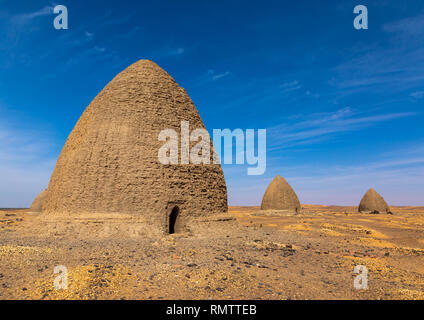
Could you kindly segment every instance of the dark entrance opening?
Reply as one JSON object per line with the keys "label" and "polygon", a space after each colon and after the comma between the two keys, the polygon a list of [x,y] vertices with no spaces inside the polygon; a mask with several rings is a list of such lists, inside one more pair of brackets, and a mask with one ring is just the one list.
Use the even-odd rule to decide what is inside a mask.
{"label": "dark entrance opening", "polygon": [[178,206],[175,206],[172,210],[169,216],[169,234],[171,234],[175,233],[175,228],[179,212],[179,210]]}

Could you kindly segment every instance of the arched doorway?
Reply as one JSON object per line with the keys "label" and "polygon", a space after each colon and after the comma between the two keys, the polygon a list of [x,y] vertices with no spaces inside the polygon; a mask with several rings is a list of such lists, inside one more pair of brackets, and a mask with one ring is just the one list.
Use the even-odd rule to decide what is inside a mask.
{"label": "arched doorway", "polygon": [[177,220],[178,218],[179,210],[178,206],[175,206],[172,210],[169,216],[169,234],[171,234],[175,233],[176,229]]}

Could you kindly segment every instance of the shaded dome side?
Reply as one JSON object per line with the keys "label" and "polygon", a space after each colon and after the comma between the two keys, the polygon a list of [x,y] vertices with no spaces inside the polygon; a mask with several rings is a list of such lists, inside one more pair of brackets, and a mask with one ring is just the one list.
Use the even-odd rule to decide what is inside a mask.
{"label": "shaded dome side", "polygon": [[33,212],[41,212],[43,204],[47,195],[47,189],[39,193],[39,195],[35,198],[30,207],[30,211]]}

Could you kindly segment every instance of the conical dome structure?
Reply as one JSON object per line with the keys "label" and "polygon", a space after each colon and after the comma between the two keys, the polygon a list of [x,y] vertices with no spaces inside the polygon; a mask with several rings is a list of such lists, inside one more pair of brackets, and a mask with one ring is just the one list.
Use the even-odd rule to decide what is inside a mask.
{"label": "conical dome structure", "polygon": [[386,213],[390,212],[390,209],[383,197],[372,188],[367,191],[367,192],[362,199],[359,206],[359,212],[373,212],[375,211],[381,213]]}
{"label": "conical dome structure", "polygon": [[[158,152],[165,142],[158,140],[159,133],[166,129],[173,129],[181,140],[181,121],[189,122],[190,130],[206,129],[196,108],[184,89],[178,85],[170,75],[153,62],[141,59],[117,75],[96,97],[85,110],[67,140],[58,159],[48,187],[48,194],[43,207],[43,212],[56,215],[81,212],[88,213],[126,213],[141,215],[154,225],[165,229],[171,211],[182,216],[200,216],[227,211],[227,189],[220,164],[194,164],[162,165],[158,158]],[[211,155],[215,152],[211,143]],[[181,148],[177,157],[181,159]]]}
{"label": "conical dome structure", "polygon": [[292,188],[285,179],[278,175],[272,181],[266,190],[262,200],[261,209],[264,210],[291,210],[299,212],[301,207],[299,200],[296,194]]}
{"label": "conical dome structure", "polygon": [[41,212],[44,201],[47,195],[47,190],[44,190],[35,198],[31,205],[30,210],[32,212]]}

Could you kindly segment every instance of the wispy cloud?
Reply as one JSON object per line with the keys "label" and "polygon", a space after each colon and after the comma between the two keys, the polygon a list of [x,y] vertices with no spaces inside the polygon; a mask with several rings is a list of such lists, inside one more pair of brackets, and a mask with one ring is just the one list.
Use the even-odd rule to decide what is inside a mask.
{"label": "wispy cloud", "polygon": [[410,158],[406,157],[393,160],[387,160],[382,158],[378,161],[364,165],[334,166],[327,166],[323,164],[312,173],[308,171],[309,174],[291,176],[290,180],[297,189],[302,190],[302,194],[303,201],[307,203],[328,204],[357,205],[361,197],[368,188],[373,187],[383,194],[389,204],[396,205],[423,205],[422,197],[420,197],[421,187],[424,176],[424,155],[419,158]]}
{"label": "wispy cloud", "polygon": [[380,122],[413,116],[416,113],[407,112],[382,114],[378,115],[367,115],[355,113],[352,109],[347,107],[333,112],[321,113],[317,113],[303,116],[304,120],[294,123],[289,124],[285,123],[272,127],[268,129],[269,148],[270,150],[283,148],[301,144],[305,144],[313,142],[319,139],[340,133],[358,130],[368,127]]}
{"label": "wispy cloud", "polygon": [[[48,183],[56,161],[56,154],[57,146],[50,137],[40,135],[36,129],[20,129],[14,126],[6,125],[3,120],[0,124],[0,175],[1,179],[0,188],[0,207],[28,207],[36,195],[46,187]],[[44,129],[39,131],[46,132]]]}
{"label": "wispy cloud", "polygon": [[418,91],[411,93],[410,96],[415,98],[418,99],[423,99],[424,97],[424,91]]}
{"label": "wispy cloud", "polygon": [[350,94],[373,90],[373,92],[388,93],[398,93],[407,92],[407,96],[414,90],[421,86],[424,80],[424,36],[424,14],[420,13],[418,15],[404,19],[393,21],[382,26],[381,38],[366,46],[354,47],[346,54],[346,59],[334,68],[334,77],[329,83],[339,89],[339,94]]}
{"label": "wispy cloud", "polygon": [[36,161],[43,157],[47,154],[52,145],[49,139],[39,135],[35,129],[26,129],[24,130],[15,128],[11,128],[1,123],[0,126],[0,163],[4,164],[4,161],[12,161],[16,164],[30,162],[36,160]]}
{"label": "wispy cloud", "polygon": [[53,6],[46,6],[36,11],[32,12],[18,14],[11,17],[11,22],[16,25],[24,25],[30,22],[34,19],[41,16],[44,16],[53,14]]}
{"label": "wispy cloud", "polygon": [[154,60],[166,59],[180,57],[184,55],[187,51],[187,48],[185,48],[181,46],[166,46],[152,50],[149,54],[148,52],[147,57],[148,57]]}
{"label": "wispy cloud", "polygon": [[238,168],[223,168],[228,180],[230,205],[260,205],[262,196],[269,183],[276,174],[282,174],[292,186],[298,195],[301,202],[311,204],[342,205],[358,205],[361,198],[368,188],[373,187],[379,191],[391,205],[424,205],[421,194],[422,184],[424,177],[424,151],[419,155],[411,156],[407,154],[402,156],[402,150],[395,150],[396,158],[388,159],[382,154],[378,155],[379,160],[372,162],[360,164],[354,165],[331,165],[322,161],[319,166],[307,165],[294,165],[278,162],[271,165],[266,176],[243,177],[243,172]]}
{"label": "wispy cloud", "polygon": [[414,16],[406,18],[393,22],[388,23],[383,25],[383,30],[390,33],[393,33],[408,37],[408,39],[411,39],[411,36],[424,34],[424,13]]}
{"label": "wispy cloud", "polygon": [[96,46],[92,49],[97,52],[102,53],[106,51],[106,48],[102,47],[101,47]]}
{"label": "wispy cloud", "polygon": [[7,11],[0,10],[0,27],[0,37],[2,47],[9,48],[13,47],[16,44],[17,40],[24,29],[29,30],[28,26],[39,17],[47,16],[53,14],[53,6],[46,6],[36,11],[23,13],[13,14]]}
{"label": "wispy cloud", "polygon": [[63,43],[68,46],[72,47],[76,47],[83,46],[87,45],[94,40],[94,33],[86,31],[82,32],[79,30],[75,30],[66,33],[62,35]]}
{"label": "wispy cloud", "polygon": [[231,75],[231,72],[227,71],[219,73],[215,72],[217,71],[213,69],[209,69],[207,73],[209,75],[210,79],[214,81],[227,77]]}
{"label": "wispy cloud", "polygon": [[280,85],[279,88],[283,91],[281,92],[285,93],[298,90],[302,88],[302,86],[297,79],[293,81],[289,82],[286,82]]}
{"label": "wispy cloud", "polygon": [[213,80],[217,80],[228,76],[230,75],[230,71],[229,73],[228,71],[223,73],[217,74],[213,76],[212,77]]}

